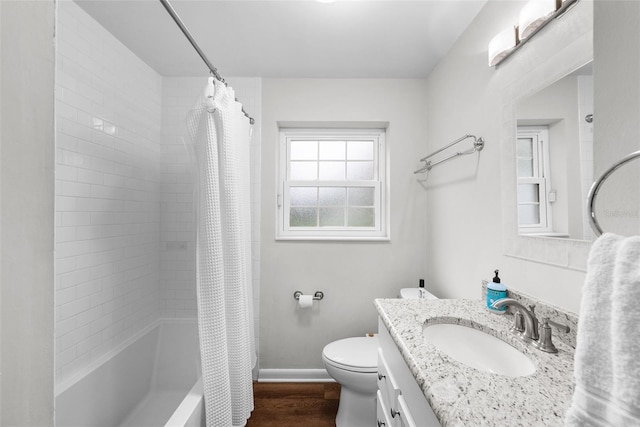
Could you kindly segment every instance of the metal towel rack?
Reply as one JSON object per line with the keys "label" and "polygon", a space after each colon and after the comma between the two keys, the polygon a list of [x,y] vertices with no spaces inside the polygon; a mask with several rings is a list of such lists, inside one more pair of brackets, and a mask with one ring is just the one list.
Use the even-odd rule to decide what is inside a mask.
{"label": "metal towel rack", "polygon": [[[419,160],[425,163],[423,167],[415,171],[414,174],[423,173],[431,170],[432,167],[458,156],[471,154],[477,151],[481,151],[484,147],[485,142],[482,137],[477,137],[473,135],[467,134],[430,154]],[[473,147],[468,150],[460,152],[457,152],[443,159],[433,162],[428,159],[436,155],[450,147],[469,138],[474,138]]]}
{"label": "metal towel rack", "polygon": [[598,237],[603,234],[603,231],[599,224],[595,211],[595,200],[601,186],[608,177],[615,171],[625,164],[635,159],[640,157],[640,150],[629,154],[611,166],[595,181],[588,193],[587,207],[590,213],[589,219],[591,227]]}

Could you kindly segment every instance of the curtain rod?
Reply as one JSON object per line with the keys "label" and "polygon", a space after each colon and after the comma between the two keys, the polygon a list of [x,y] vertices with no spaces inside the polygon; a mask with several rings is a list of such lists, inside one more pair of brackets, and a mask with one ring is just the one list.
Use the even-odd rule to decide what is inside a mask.
{"label": "curtain rod", "polygon": [[[159,0],[164,7],[185,36],[201,58],[215,78],[227,85],[226,81],[220,75],[217,70],[209,60],[204,53],[190,33],[168,0]],[[252,125],[255,123],[254,119],[246,113],[243,107],[242,111],[249,120]]]}

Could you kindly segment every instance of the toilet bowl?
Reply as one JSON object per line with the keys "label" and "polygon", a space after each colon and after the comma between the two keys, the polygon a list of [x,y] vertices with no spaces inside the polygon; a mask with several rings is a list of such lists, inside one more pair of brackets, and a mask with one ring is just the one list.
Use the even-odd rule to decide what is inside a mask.
{"label": "toilet bowl", "polygon": [[[376,419],[377,361],[378,337],[363,337],[345,338],[328,344],[323,348],[322,357],[324,366],[328,374],[341,385],[339,406],[336,418],[336,427],[362,427],[375,425]],[[399,297],[405,299],[438,299],[423,288],[405,288],[400,291]]]}
{"label": "toilet bowl", "polygon": [[340,398],[336,422],[336,427],[361,427],[375,425],[375,401],[377,386],[377,359],[378,337],[354,337],[339,340],[328,344],[324,347],[322,354],[323,363],[329,375],[341,385]]}

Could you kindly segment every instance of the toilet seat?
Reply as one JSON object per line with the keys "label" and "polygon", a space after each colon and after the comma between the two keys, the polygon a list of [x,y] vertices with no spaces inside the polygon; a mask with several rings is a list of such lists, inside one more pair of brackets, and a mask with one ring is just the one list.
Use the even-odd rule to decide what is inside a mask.
{"label": "toilet seat", "polygon": [[335,341],[326,345],[323,349],[322,356],[326,363],[337,368],[353,372],[369,373],[373,373],[377,372],[377,359],[378,337],[353,337]]}

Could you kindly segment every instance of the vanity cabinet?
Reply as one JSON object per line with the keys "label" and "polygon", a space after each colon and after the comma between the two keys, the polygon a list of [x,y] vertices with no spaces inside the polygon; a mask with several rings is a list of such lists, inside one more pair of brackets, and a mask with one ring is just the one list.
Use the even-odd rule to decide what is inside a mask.
{"label": "vanity cabinet", "polygon": [[378,378],[377,405],[377,426],[382,427],[439,427],[440,425],[431,408],[385,326],[383,322],[379,320]]}

